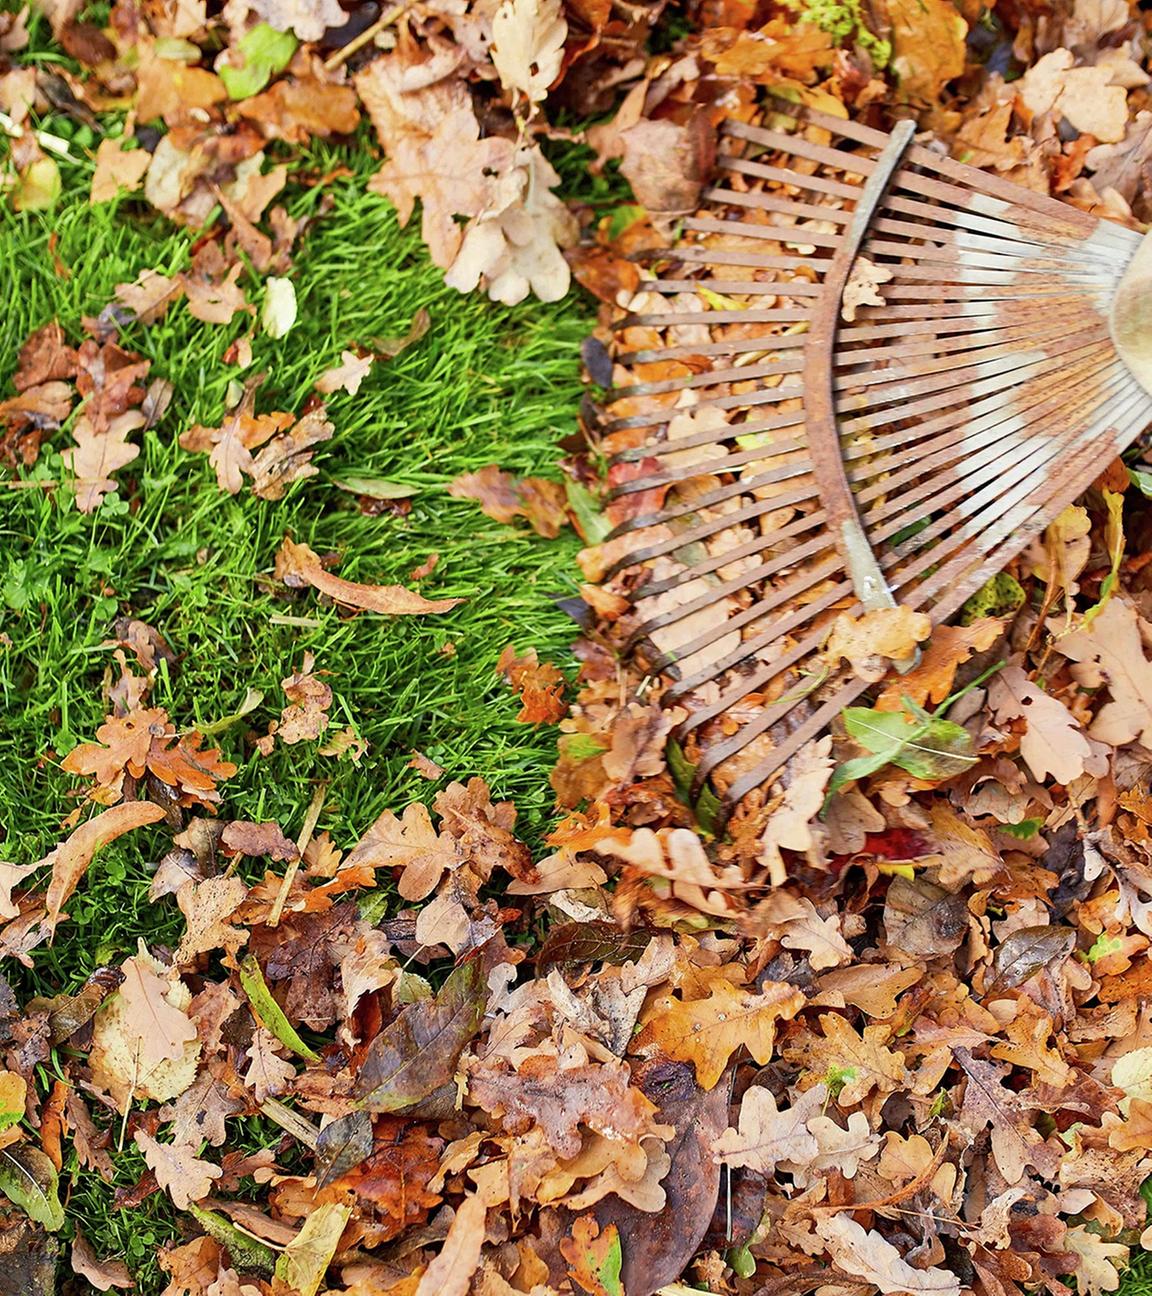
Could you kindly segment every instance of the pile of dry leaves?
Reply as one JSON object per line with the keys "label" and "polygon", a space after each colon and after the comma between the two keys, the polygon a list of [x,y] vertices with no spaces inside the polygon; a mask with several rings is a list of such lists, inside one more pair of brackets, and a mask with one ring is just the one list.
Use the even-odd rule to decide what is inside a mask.
{"label": "pile of dry leaves", "polygon": [[[0,992],[0,1187],[17,1207],[2,1239],[27,1291],[51,1290],[65,1146],[104,1178],[129,1143],[149,1167],[118,1206],[169,1194],[187,1238],[161,1255],[169,1296],[396,1293],[409,1296],[645,1296],[682,1278],[714,1293],[925,1293],[1112,1292],[1146,1222],[1140,1187],[1152,1168],[1152,796],[1152,595],[1146,473],[1116,465],[968,607],[962,624],[935,630],[911,673],[883,677],[883,666],[925,635],[912,621],[847,623],[829,649],[878,674],[874,694],[711,839],[707,802],[685,803],[695,753],[666,743],[678,716],[626,652],[628,589],[604,581],[602,540],[633,503],[595,511],[583,462],[570,489],[485,469],[452,489],[553,536],[570,517],[587,540],[579,694],[567,709],[563,676],[530,652],[500,659],[527,722],[561,724],[554,784],[564,814],[538,862],[515,837],[515,810],[474,779],[370,824],[319,834],[320,788],[294,841],[278,826],[224,814],[228,761],[147,701],[163,639],[136,621],[116,632],[121,669],[105,726],[64,759],[88,793],[71,833],[41,862],[0,866],[0,947],[27,963],[56,930],[97,849],[164,820],[152,898],[178,907],[186,926],[175,949],[141,948],[76,991],[22,1005]],[[668,219],[696,204],[721,115],[753,116],[761,86],[883,125],[911,110],[967,159],[1131,221],[1146,212],[1147,81],[1143,26],[1122,3],[955,5],[939,0],[792,7],[702,0],[668,53],[644,53],[660,4],[420,3],[397,10],[275,0],[116,4],[106,29],[77,21],[77,6],[53,0],[53,28],[85,75],[18,65],[0,77],[15,201],[33,207],[51,190],[52,159],[33,116],[47,102],[84,114],[130,106],[125,132],[100,144],[94,201],[127,187],[174,219],[197,225],[219,202],[227,222],[183,275],[124,286],[120,304],[142,316],[179,300],[208,319],[245,309],[236,255],[282,279],[296,231],[274,200],[288,174],[271,150],[356,127],[363,102],[388,153],[374,183],[408,219],[420,200],[425,241],[452,283],[509,301],[564,292],[574,228],[541,147],[552,109],[617,112],[592,138],[602,162],[618,156],[648,214],[623,233],[607,220],[571,260],[608,307],[627,307],[646,273],[627,253],[667,237]],[[24,458],[81,402],[72,464],[92,506],[165,398],[101,317],[75,353],[50,334],[32,339],[1,415]],[[186,429],[184,447],[210,455],[222,489],[276,498],[331,432],[322,408],[256,413],[254,384],[220,427]],[[348,606],[399,614],[450,610],[402,588],[354,585],[289,537],[277,557],[277,578]],[[327,735],[331,689],[311,661],[285,679],[287,706],[259,746],[310,741],[355,759],[357,734]],[[71,1266],[101,1289],[130,1285],[122,1265],[75,1237]],[[283,1133],[253,1154],[229,1151],[230,1123],[260,1113]],[[317,393],[358,382],[368,358],[350,352]],[[20,16],[0,27],[0,49],[22,48]],[[397,912],[382,920],[375,887],[398,890]]]}

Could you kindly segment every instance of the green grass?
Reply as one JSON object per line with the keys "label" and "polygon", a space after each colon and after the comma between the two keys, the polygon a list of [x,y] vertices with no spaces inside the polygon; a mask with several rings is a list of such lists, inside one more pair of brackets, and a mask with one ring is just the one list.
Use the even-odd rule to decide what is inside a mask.
{"label": "green grass", "polygon": [[[176,392],[161,425],[143,435],[141,458],[119,474],[120,488],[90,517],[77,513],[67,489],[0,489],[0,853],[14,863],[34,862],[56,843],[77,782],[56,767],[72,744],[92,737],[105,712],[101,684],[113,658],[104,645],[115,617],[130,612],[157,627],[180,657],[179,667],[160,676],[153,698],[181,728],[234,714],[250,686],[266,694],[262,706],[216,739],[240,770],[225,786],[224,816],[276,820],[296,834],[317,780],[330,780],[319,825],[348,847],[382,809],[433,797],[436,787],[407,767],[415,747],[457,779],[479,774],[520,808],[522,834],[537,843],[550,819],[554,733],[517,724],[518,705],[492,667],[509,642],[565,663],[574,628],[551,600],[575,590],[574,536],[554,542],[487,520],[471,502],[451,499],[444,488],[456,475],[493,462],[518,473],[554,474],[558,440],[573,432],[580,391],[579,349],[591,312],[580,300],[507,309],[445,289],[413,229],[400,231],[389,204],[364,189],[376,161],[362,148],[315,148],[302,162],[313,174],[348,165],[355,173],[321,190],[291,187],[286,202],[295,217],[318,213],[325,192],[333,205],[308,229],[291,272],[299,300],[299,323],[283,340],[256,337],[251,373],[268,372],[257,409],[299,411],[316,377],[351,344],[404,333],[420,307],[432,316],[428,335],[391,362],[378,363],[356,395],[328,399],[336,436],[317,453],[320,476],[293,486],[279,503],[220,493],[206,457],[181,451],[176,438],[191,423],[219,424],[234,369],[221,360],[230,343],[251,326],[245,316],[222,328],[198,323],[180,303],[157,326],[127,328],[121,344],[147,356]],[[171,272],[187,264],[194,235],[156,218],[131,198],[94,210],[87,205],[88,163],[64,165],[65,198],[52,214],[19,216],[0,203],[0,385],[5,396],[18,349],[32,329],[57,318],[76,343],[82,316],[97,314],[145,266]],[[99,855],[52,947],[37,950],[31,972],[5,965],[21,996],[75,990],[95,967],[123,958],[142,936],[154,945],[173,941],[180,926],[173,903],[148,903],[148,864],[164,849],[164,828],[137,833]],[[449,614],[419,618],[345,617],[311,593],[285,591],[272,580],[273,557],[285,533],[341,560],[341,576],[400,584],[434,551],[441,560],[421,592],[468,600]],[[285,703],[278,681],[298,668],[308,650],[334,689],[333,725],[352,724],[371,746],[361,765],[319,756],[310,742],[258,757],[245,735],[263,731]],[[155,1248],[174,1233],[174,1214],[159,1193],[134,1211],[112,1211],[110,1188],[66,1165],[71,1211],[100,1253],[126,1256],[146,1293],[156,1289]],[[367,516],[332,481],[352,472],[382,477],[417,488],[408,516]],[[71,440],[63,431],[46,445],[33,477],[66,479],[59,453]],[[48,129],[72,136],[77,155],[91,139],[57,118]],[[130,1185],[141,1166],[126,1154],[117,1184]],[[258,307],[263,296],[258,278],[242,280]],[[255,1145],[272,1134],[252,1126],[243,1141]],[[71,274],[58,274],[48,239],[56,231],[55,254]]]}

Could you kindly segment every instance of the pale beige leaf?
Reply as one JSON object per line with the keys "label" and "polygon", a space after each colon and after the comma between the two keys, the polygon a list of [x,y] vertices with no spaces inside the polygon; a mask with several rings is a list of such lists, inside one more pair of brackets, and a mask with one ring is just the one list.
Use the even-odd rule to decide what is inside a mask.
{"label": "pale beige leaf", "polygon": [[1085,773],[1085,762],[1092,757],[1092,748],[1075,718],[1063,703],[1029,680],[1020,666],[1008,666],[993,677],[989,684],[989,700],[998,723],[1024,717],[1027,723],[1020,745],[1021,754],[1035,778],[1042,782],[1050,776],[1058,783],[1068,784]]}
{"label": "pale beige leaf", "polygon": [[800,1095],[791,1107],[780,1111],[772,1091],[756,1084],[746,1091],[741,1103],[737,1129],[730,1128],[712,1143],[715,1159],[730,1166],[747,1167],[763,1174],[772,1174],[778,1164],[785,1162],[804,1166],[818,1154],[819,1146],[807,1123],[821,1111],[827,1097],[826,1086],[819,1084]]}
{"label": "pale beige leaf", "polygon": [[248,895],[248,887],[237,876],[218,876],[199,883],[191,881],[184,883],[177,892],[177,902],[186,920],[187,928],[175,955],[175,963],[182,966],[192,961],[197,955],[220,948],[233,955],[248,939],[248,932],[232,925],[227,921]]}
{"label": "pale beige leaf", "polygon": [[1068,1229],[1064,1237],[1064,1246],[1080,1259],[1075,1275],[1077,1287],[1082,1296],[1102,1296],[1119,1288],[1122,1273],[1128,1266],[1130,1247],[1119,1243],[1109,1242],[1097,1234],[1091,1232],[1081,1223]]}
{"label": "pale beige leaf", "polygon": [[1057,639],[1056,647],[1064,655],[1079,663],[1098,664],[1106,677],[1111,700],[1099,710],[1089,732],[1091,737],[1115,747],[1138,739],[1146,746],[1152,746],[1152,663],[1147,658],[1141,635],[1141,621],[1135,608],[1120,596],[1111,599],[1089,627]]}
{"label": "pale beige leaf", "polygon": [[898,1293],[927,1294],[934,1296],[960,1296],[961,1286],[958,1276],[940,1268],[916,1269],[903,1259],[896,1247],[883,1238],[875,1229],[866,1230],[845,1212],[817,1217],[815,1232],[824,1240],[834,1264],[845,1273],[876,1285],[885,1296]]}
{"label": "pale beige leaf", "polygon": [[187,1210],[190,1204],[201,1200],[211,1193],[213,1182],[222,1175],[221,1168],[196,1156],[196,1148],[189,1144],[162,1144],[142,1129],[138,1129],[133,1137],[144,1157],[145,1162],[153,1172],[160,1187],[168,1191],[177,1210]]}
{"label": "pale beige leaf", "polygon": [[505,89],[521,91],[533,104],[542,100],[559,73],[568,26],[563,17],[560,0],[504,0],[492,20],[491,59]]}

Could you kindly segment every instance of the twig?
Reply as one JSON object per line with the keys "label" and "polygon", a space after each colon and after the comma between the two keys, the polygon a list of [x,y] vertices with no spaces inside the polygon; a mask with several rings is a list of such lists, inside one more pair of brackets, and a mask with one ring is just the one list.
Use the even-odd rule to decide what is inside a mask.
{"label": "twig", "polygon": [[296,843],[298,856],[287,868],[284,878],[266,924],[270,929],[278,926],[291,886],[299,869],[305,851],[311,839],[322,810],[324,797],[328,786],[327,782],[322,782],[316,788],[306,814],[304,824]]}
{"label": "twig", "polygon": [[318,1144],[319,1130],[311,1121],[275,1099],[268,1098],[258,1106],[261,1113],[314,1152]]}
{"label": "twig", "polygon": [[384,13],[379,19],[344,46],[330,55],[323,65],[324,71],[332,71],[339,67],[366,45],[370,43],[382,31],[392,24],[411,6],[412,0],[404,0]]}

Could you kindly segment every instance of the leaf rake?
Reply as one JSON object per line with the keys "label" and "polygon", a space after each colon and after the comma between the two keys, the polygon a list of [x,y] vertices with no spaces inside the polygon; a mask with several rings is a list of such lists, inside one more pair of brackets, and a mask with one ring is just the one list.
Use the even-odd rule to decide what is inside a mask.
{"label": "leaf rake", "polygon": [[627,648],[667,682],[663,702],[687,710],[673,737],[694,752],[693,800],[709,783],[719,794],[721,823],[746,797],[752,805],[784,764],[870,685],[822,661],[821,650],[834,616],[905,604],[941,623],[998,572],[1152,422],[1152,247],[1140,235],[917,145],[909,121],[886,133],[781,102],[757,125],[729,122],[723,131],[716,182],[674,249],[648,254],[661,268],[620,324],[615,359],[639,380],[609,392],[601,427],[611,454],[612,507],[630,514],[604,544],[605,575],[629,596]]}

